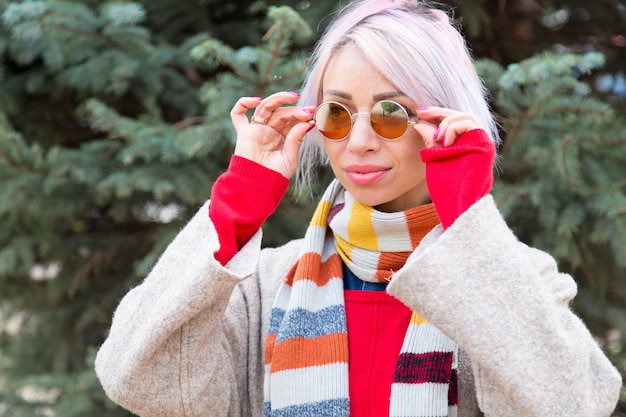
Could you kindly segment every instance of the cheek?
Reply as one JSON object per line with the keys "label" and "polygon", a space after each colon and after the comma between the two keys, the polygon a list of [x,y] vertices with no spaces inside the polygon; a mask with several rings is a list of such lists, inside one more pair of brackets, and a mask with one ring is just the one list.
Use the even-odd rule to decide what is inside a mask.
{"label": "cheek", "polygon": [[412,137],[410,141],[413,141],[412,145],[403,148],[398,155],[400,163],[402,167],[402,173],[406,176],[408,181],[421,182],[425,176],[426,167],[420,156],[420,150],[425,147],[421,137]]}
{"label": "cheek", "polygon": [[417,158],[408,158],[403,161],[402,162],[404,168],[402,171],[403,175],[406,179],[406,182],[413,183],[418,183],[422,181],[425,177],[426,170],[425,165],[419,157]]}
{"label": "cheek", "polygon": [[[413,161],[416,163],[423,164],[420,155],[420,151],[426,147],[426,144],[423,136],[415,131],[412,131],[411,134],[404,138],[403,137],[404,143],[403,149],[400,150],[400,154],[403,159]],[[435,129],[432,129],[431,135],[434,134]]]}
{"label": "cheek", "polygon": [[337,144],[330,144],[330,146],[325,143],[323,148],[329,164],[335,177],[341,179],[342,172],[340,168],[339,158],[340,152],[338,148]]}
{"label": "cheek", "polygon": [[334,170],[335,165],[338,164],[338,160],[342,150],[342,143],[346,142],[337,142],[335,143],[324,140],[323,145],[324,152],[327,157],[329,161],[331,166]]}

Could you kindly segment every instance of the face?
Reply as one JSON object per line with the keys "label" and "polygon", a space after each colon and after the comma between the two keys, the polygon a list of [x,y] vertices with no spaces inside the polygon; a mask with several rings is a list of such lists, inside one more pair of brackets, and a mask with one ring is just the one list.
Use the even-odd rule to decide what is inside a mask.
{"label": "face", "polygon": [[[346,140],[338,141],[323,139],[325,149],[335,176],[357,201],[385,212],[402,211],[430,201],[425,179],[425,165],[421,160],[419,152],[424,146],[423,138],[410,126],[400,138],[392,140],[381,139],[373,129],[367,115],[357,115],[351,131]],[[344,105],[353,113],[368,113],[374,104],[383,99],[396,101],[407,109],[410,117],[415,115],[415,109],[419,106],[396,89],[391,82],[369,64],[357,49],[347,46],[336,53],[329,63],[322,82],[323,90],[323,101],[335,101]]]}

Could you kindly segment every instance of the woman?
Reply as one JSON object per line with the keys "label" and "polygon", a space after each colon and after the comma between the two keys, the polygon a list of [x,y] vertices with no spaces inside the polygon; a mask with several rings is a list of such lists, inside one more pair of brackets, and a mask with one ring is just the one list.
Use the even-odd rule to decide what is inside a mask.
{"label": "woman", "polygon": [[[320,40],[302,93],[280,92],[266,98],[242,97],[230,112],[238,137],[230,168],[216,181],[210,200],[172,242],[145,281],[125,296],[116,312],[109,336],[97,355],[96,370],[109,397],[141,416],[498,416],[609,416],[618,398],[621,379],[581,321],[567,308],[577,289],[571,277],[559,273],[551,256],[521,244],[506,226],[490,195],[497,133],[465,44],[445,14],[421,2],[371,0],[352,3],[340,14]],[[260,249],[260,225],[275,210],[297,168],[305,185],[316,164],[328,160],[336,177],[322,198],[304,238],[275,249]],[[249,122],[245,111],[254,108],[254,115]]]}

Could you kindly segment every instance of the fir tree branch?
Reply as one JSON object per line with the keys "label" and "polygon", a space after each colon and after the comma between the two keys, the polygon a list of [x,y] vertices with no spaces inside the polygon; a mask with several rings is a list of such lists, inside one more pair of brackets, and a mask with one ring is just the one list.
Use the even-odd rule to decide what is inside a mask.
{"label": "fir tree branch", "polygon": [[578,190],[571,178],[571,175],[567,163],[567,159],[566,154],[567,148],[571,142],[571,137],[567,134],[563,139],[561,144],[562,154],[561,153],[564,176],[569,189],[576,194],[582,195],[586,193],[582,190]]}
{"label": "fir tree branch", "polygon": [[41,18],[42,27],[51,28],[55,28],[66,32],[73,35],[89,37],[99,41],[103,39],[107,45],[120,45],[113,38],[105,33],[103,26],[98,27],[92,31],[81,30],[59,23],[54,24],[49,22],[45,22],[45,16],[58,16],[72,20],[70,19],[81,20],[88,28],[93,23],[85,19],[79,14],[63,13],[53,10],[49,10]]}
{"label": "fir tree branch", "polygon": [[[525,120],[530,119],[536,116],[551,98],[552,97],[546,97],[531,108],[521,114],[508,132],[505,140],[501,148],[501,155],[504,156],[507,152],[513,141],[512,140],[521,128],[522,125]],[[591,109],[589,107],[573,105],[550,108],[552,113],[563,112],[588,113],[601,115],[605,114],[601,110]],[[514,95],[511,99],[515,99]]]}
{"label": "fir tree branch", "polygon": [[530,109],[520,114],[516,121],[511,128],[507,130],[507,134],[505,140],[504,140],[500,149],[500,154],[503,158],[507,153],[516,136],[521,128],[522,125],[525,120],[530,118],[537,114],[540,106],[536,106],[534,109]]}
{"label": "fir tree branch", "polygon": [[[623,178],[619,180],[609,184],[596,187],[590,188],[589,189],[585,196],[590,196],[595,194],[599,194],[606,191],[606,190],[614,188],[615,189],[619,190],[621,187],[626,186],[626,178]],[[621,212],[626,213],[626,209],[625,209]]]}
{"label": "fir tree branch", "polygon": [[580,265],[583,275],[586,279],[590,288],[594,289],[597,288],[597,281],[594,274],[590,268],[589,269],[588,263],[584,258],[585,251],[578,239],[573,239],[575,245],[583,258],[583,260]]}
{"label": "fir tree branch", "polygon": [[294,75],[303,73],[305,69],[304,66],[301,66],[293,70],[283,74],[282,75],[283,78],[288,78],[294,76]]}
{"label": "fir tree branch", "polygon": [[[48,10],[42,17],[42,23],[46,16],[58,16],[65,17],[69,20],[74,19],[83,21],[88,27],[92,23],[83,18],[78,14],[64,13],[60,13],[54,10]],[[52,25],[54,24],[47,23],[46,26],[51,27],[57,27],[65,30],[70,33],[84,35],[95,35],[91,32],[83,31],[76,30],[66,25],[60,24]]]}
{"label": "fir tree branch", "polygon": [[200,124],[206,121],[206,117],[202,116],[195,116],[197,117],[193,117],[187,118],[175,123],[175,124],[171,125],[171,128],[175,130],[182,130],[188,127],[196,124]]}
{"label": "fir tree branch", "polygon": [[565,136],[562,143],[562,159],[564,175],[569,189],[576,194],[586,198],[605,192],[609,189],[618,189],[625,185],[626,185],[626,177],[620,180],[612,183],[595,187],[590,187],[584,190],[577,187],[571,177],[566,161],[566,150],[572,141],[570,136]]}
{"label": "fir tree branch", "polygon": [[[103,268],[112,257],[101,251],[97,251],[90,256],[90,257],[83,265],[76,274],[74,278],[66,290],[66,294],[69,299],[73,299],[81,284],[86,284],[89,280],[89,276],[98,276]],[[109,252],[115,252],[113,250]]]}
{"label": "fir tree branch", "polygon": [[275,23],[268,31],[264,36],[263,39],[264,40],[268,39],[276,30],[278,30],[278,34],[274,43],[274,47],[269,61],[261,80],[261,85],[264,86],[268,85],[270,73],[274,67],[276,61],[279,55],[281,50],[280,45],[284,38],[284,34],[279,28],[279,23]]}
{"label": "fir tree branch", "polygon": [[35,172],[35,170],[29,169],[25,162],[25,158],[23,153],[22,153],[18,139],[14,135],[10,134],[5,137],[14,145],[14,149],[16,153],[16,157],[15,158],[11,155],[9,153],[5,152],[0,148],[0,155],[4,156],[6,161],[12,166],[19,168],[24,168],[25,170]]}
{"label": "fir tree branch", "polygon": [[11,162],[11,156],[1,148],[0,149],[0,157],[1,157],[6,161],[9,163]]}
{"label": "fir tree branch", "polygon": [[598,147],[601,148],[613,147],[622,144],[626,143],[626,136],[622,137],[619,137],[612,140],[598,143]]}
{"label": "fir tree branch", "polygon": [[241,72],[236,66],[230,63],[229,63],[228,67],[239,77],[252,85],[253,85],[257,82],[254,79]]}

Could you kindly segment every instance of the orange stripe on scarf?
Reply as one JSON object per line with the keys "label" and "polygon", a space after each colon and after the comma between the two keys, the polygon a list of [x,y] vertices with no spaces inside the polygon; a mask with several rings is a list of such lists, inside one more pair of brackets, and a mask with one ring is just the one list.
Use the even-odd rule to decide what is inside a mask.
{"label": "orange stripe on scarf", "polygon": [[427,204],[416,207],[413,209],[405,211],[409,231],[412,241],[413,248],[417,247],[425,235],[433,228],[441,222],[438,215],[434,208],[434,204]]}
{"label": "orange stripe on scarf", "polygon": [[395,272],[403,266],[411,252],[385,252],[380,254],[378,261],[378,265],[376,274],[376,278],[381,282],[388,282],[393,274]]}
{"label": "orange stripe on scarf", "polygon": [[271,372],[277,372],[290,369],[295,369],[341,362],[348,363],[347,334],[335,333],[310,339],[306,338],[292,338],[274,344],[274,352],[276,356],[272,364]]}
{"label": "orange stripe on scarf", "polygon": [[323,286],[327,284],[330,279],[342,277],[341,260],[337,254],[331,255],[326,261],[322,262],[320,253],[309,252],[302,255],[298,261],[290,269],[285,278],[285,283],[291,287],[294,282],[302,280],[309,280],[317,284],[317,286]]}

